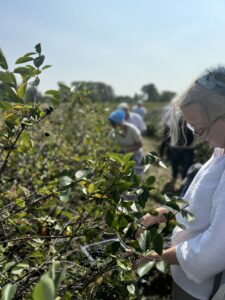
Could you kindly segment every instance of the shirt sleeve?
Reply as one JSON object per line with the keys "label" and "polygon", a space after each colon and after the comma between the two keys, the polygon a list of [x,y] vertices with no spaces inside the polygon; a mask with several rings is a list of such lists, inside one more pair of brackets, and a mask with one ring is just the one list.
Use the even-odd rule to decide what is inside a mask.
{"label": "shirt sleeve", "polygon": [[147,129],[145,123],[142,118],[138,116],[138,123],[139,125],[138,127],[142,133],[144,131]]}
{"label": "shirt sleeve", "polygon": [[210,226],[202,233],[189,240],[188,240],[177,245],[176,250],[177,258],[182,269],[185,273],[188,278],[196,283],[199,283],[225,270],[225,181],[224,176],[221,180],[212,200],[213,205],[212,209]]}
{"label": "shirt sleeve", "polygon": [[138,129],[134,126],[131,128],[133,128],[132,133],[132,137],[134,141],[134,143],[140,143],[141,142],[142,144],[142,138],[140,133]]}

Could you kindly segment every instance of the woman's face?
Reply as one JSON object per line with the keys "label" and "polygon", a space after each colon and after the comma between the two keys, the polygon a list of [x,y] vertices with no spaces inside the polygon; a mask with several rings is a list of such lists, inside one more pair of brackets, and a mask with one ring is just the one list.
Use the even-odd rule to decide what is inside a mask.
{"label": "woman's face", "polygon": [[189,105],[184,107],[182,110],[184,117],[184,118],[194,129],[194,133],[200,137],[201,139],[206,141],[213,147],[225,148],[225,120],[221,119],[216,120],[213,124],[209,126],[207,123],[207,120],[201,109],[201,107],[197,104],[191,104]]}

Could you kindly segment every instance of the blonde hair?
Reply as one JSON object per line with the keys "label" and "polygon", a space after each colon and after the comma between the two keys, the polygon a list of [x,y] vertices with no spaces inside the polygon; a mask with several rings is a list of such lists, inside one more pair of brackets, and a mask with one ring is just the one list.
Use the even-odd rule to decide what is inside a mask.
{"label": "blonde hair", "polygon": [[205,74],[201,76],[191,84],[191,85],[180,97],[175,99],[172,104],[172,110],[170,122],[170,132],[172,144],[176,144],[178,137],[178,124],[179,118],[182,114],[183,108],[189,105],[194,104],[198,104],[202,112],[206,122],[207,126],[209,127],[219,118],[224,118],[225,116],[225,68],[221,67],[216,68],[216,69],[209,71]]}

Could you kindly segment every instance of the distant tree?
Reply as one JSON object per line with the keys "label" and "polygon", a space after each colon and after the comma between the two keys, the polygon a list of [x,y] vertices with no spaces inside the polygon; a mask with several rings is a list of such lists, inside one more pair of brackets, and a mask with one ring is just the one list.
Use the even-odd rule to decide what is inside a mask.
{"label": "distant tree", "polygon": [[72,83],[73,86],[82,90],[90,92],[89,93],[89,97],[92,101],[99,102],[97,101],[104,102],[115,100],[115,97],[113,89],[110,85],[106,85],[105,83],[99,82],[92,82],[78,81]]}
{"label": "distant tree", "polygon": [[141,89],[141,90],[147,97],[147,101],[150,101],[155,102],[160,100],[160,94],[159,94],[157,89],[154,84],[151,83],[151,84],[144,85]]}
{"label": "distant tree", "polygon": [[140,100],[144,101],[145,99],[144,100],[145,96],[143,94],[139,94],[135,93],[133,99],[134,102],[136,102]]}
{"label": "distant tree", "polygon": [[175,92],[167,91],[163,91],[160,96],[160,101],[165,102],[170,102],[176,95],[176,93]]}
{"label": "distant tree", "polygon": [[129,96],[116,96],[115,99],[116,102],[125,102],[129,104],[130,103],[134,101],[134,98]]}

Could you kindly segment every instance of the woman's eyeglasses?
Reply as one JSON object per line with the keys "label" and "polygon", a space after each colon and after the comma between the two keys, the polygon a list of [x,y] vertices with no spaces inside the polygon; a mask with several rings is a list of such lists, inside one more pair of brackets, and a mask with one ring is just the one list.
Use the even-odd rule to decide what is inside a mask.
{"label": "woman's eyeglasses", "polygon": [[192,131],[193,134],[203,140],[204,139],[205,139],[208,133],[208,129],[205,129],[201,132],[197,132],[194,128],[190,123],[186,122],[186,125],[188,129]]}

